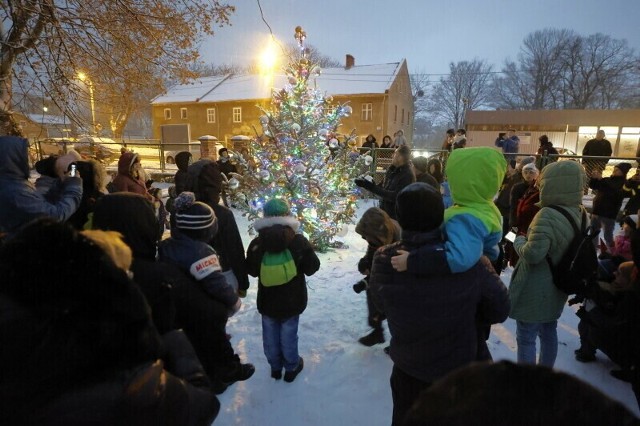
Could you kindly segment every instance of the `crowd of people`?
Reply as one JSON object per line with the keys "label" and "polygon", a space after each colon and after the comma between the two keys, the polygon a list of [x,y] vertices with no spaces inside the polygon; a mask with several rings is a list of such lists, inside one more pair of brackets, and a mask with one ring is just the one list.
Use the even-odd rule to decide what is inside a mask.
{"label": "crowd of people", "polygon": [[[298,326],[308,301],[306,277],[318,272],[321,263],[284,198],[269,199],[254,227],[258,233],[245,250],[233,212],[224,205],[224,182],[233,172],[226,149],[219,153],[222,160],[194,159],[187,152],[176,155],[177,172],[170,205],[166,207],[152,190],[136,154],[125,150],[118,161],[118,173],[109,186],[101,164],[83,159],[74,151],[42,160],[35,167],[41,177],[31,184],[26,140],[17,136],[0,136],[0,277],[0,338],[3,373],[0,377],[0,424],[212,424],[220,407],[216,397],[234,383],[252,378],[256,367],[237,356],[226,331],[227,320],[239,310],[249,287],[249,276],[257,277],[257,308],[261,316],[263,348],[272,379],[292,383],[304,369],[304,361],[298,350]],[[464,128],[447,134],[446,179],[441,159],[413,158],[402,133],[382,140],[396,149],[381,184],[362,177],[354,183],[379,197],[381,206],[367,209],[355,227],[368,246],[356,269],[365,277],[353,287],[356,292],[365,291],[370,332],[358,340],[367,347],[386,342],[383,325],[386,319],[391,338],[386,350],[394,364],[390,379],[393,402],[392,424],[427,424],[455,414],[439,407],[461,380],[476,383],[487,374],[506,388],[524,380],[548,387],[558,374],[537,365],[553,368],[557,352],[557,321],[569,296],[555,286],[546,258],[557,263],[572,239],[563,215],[548,206],[559,206],[578,222],[586,213],[581,201],[587,177],[583,166],[574,160],[541,164],[532,157],[516,162],[517,137],[509,132],[495,144],[503,148],[466,148]],[[631,382],[637,397],[640,393],[640,345],[634,343],[640,324],[640,283],[635,265],[640,261],[640,235],[636,234],[637,216],[623,218],[625,235],[614,237],[610,233],[625,194],[640,198],[636,179],[625,179],[631,164],[619,163],[610,179],[590,170],[588,183],[596,192],[591,222],[602,229],[600,283],[582,301],[578,361],[593,361],[598,348],[620,366],[613,376]],[[582,423],[607,417],[638,423],[626,409],[579,381],[564,376],[554,382],[560,393],[577,388],[594,415]],[[517,321],[517,365],[501,363],[492,366],[487,343],[490,327],[509,317]],[[478,401],[492,400],[485,386],[479,386],[473,401],[461,402],[460,418],[472,418],[481,409]],[[509,290],[499,276],[506,263],[514,267]],[[503,238],[512,228],[517,235],[511,243]],[[368,147],[377,148],[375,137],[368,135]],[[470,183],[469,174],[484,177]],[[171,236],[161,239],[167,226]],[[532,410],[518,403],[518,410]]]}

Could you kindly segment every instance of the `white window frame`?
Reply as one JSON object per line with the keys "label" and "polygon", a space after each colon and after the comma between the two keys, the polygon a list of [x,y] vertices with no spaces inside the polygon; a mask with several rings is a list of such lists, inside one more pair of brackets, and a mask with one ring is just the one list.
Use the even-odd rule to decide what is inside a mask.
{"label": "white window frame", "polygon": [[361,109],[361,121],[372,121],[372,103],[363,103]]}
{"label": "white window frame", "polygon": [[215,123],[216,121],[216,109],[214,108],[209,108],[206,110],[207,122],[208,123]]}
{"label": "white window frame", "polygon": [[171,109],[169,108],[165,108],[164,111],[164,119],[166,120],[170,120],[172,118]]}
{"label": "white window frame", "polygon": [[188,115],[187,108],[180,108],[180,118],[183,119],[187,119],[188,117]]}
{"label": "white window frame", "polygon": [[242,121],[242,107],[233,107],[232,111],[233,123],[241,123]]}

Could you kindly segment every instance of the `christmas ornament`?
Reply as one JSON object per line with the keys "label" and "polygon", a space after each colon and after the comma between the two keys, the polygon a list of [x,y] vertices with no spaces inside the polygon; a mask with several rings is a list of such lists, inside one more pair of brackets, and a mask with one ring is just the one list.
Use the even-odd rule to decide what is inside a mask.
{"label": "christmas ornament", "polygon": [[364,158],[364,164],[368,166],[370,166],[371,165],[373,161],[373,157],[370,155],[365,155]]}
{"label": "christmas ornament", "polygon": [[228,188],[231,190],[235,190],[239,187],[240,183],[239,180],[234,177],[232,177],[228,182]]}
{"label": "christmas ornament", "polygon": [[306,172],[306,167],[303,163],[299,163],[294,166],[293,170],[296,175],[301,176]]}
{"label": "christmas ornament", "polygon": [[301,128],[301,126],[297,123],[293,123],[291,127],[293,131],[297,133],[298,132],[300,132]]}
{"label": "christmas ornament", "polygon": [[339,144],[338,140],[334,138],[333,138],[329,140],[329,147],[333,149],[338,148]]}

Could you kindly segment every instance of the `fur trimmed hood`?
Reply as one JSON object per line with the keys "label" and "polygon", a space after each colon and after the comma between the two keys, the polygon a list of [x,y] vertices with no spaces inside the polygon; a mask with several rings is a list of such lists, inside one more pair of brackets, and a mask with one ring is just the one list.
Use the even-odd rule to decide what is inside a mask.
{"label": "fur trimmed hood", "polygon": [[276,225],[288,226],[295,232],[297,232],[300,226],[300,222],[292,216],[273,216],[256,220],[253,225],[255,230],[259,232],[260,230]]}

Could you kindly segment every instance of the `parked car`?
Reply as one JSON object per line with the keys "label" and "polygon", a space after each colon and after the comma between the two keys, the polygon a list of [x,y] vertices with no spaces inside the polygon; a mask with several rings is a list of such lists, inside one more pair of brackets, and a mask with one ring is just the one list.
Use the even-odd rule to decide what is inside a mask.
{"label": "parked car", "polygon": [[120,156],[120,144],[109,138],[96,137],[90,136],[82,136],[76,142],[73,147],[83,158],[93,158],[106,165],[110,164]]}

